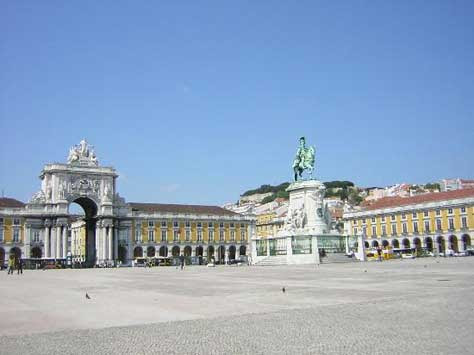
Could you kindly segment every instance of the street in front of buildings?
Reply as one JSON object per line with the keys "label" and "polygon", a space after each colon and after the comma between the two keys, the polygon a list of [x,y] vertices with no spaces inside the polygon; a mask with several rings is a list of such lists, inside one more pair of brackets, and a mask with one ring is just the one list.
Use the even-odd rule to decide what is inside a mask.
{"label": "street in front of buildings", "polygon": [[474,322],[471,297],[473,293],[472,273],[474,262],[472,257],[424,258],[378,262],[262,267],[250,266],[187,267],[182,271],[172,267],[26,271],[23,275],[0,273],[0,320],[0,353],[44,354],[49,353],[225,353],[360,353],[465,354],[472,353],[474,348],[470,335]]}

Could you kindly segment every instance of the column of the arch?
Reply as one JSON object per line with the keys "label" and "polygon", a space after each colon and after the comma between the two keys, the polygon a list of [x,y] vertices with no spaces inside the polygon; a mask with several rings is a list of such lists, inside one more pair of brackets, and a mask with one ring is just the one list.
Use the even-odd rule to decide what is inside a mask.
{"label": "column of the arch", "polygon": [[102,231],[102,258],[103,260],[107,259],[107,226],[103,226]]}
{"label": "column of the arch", "polygon": [[107,236],[108,242],[108,260],[113,260],[113,247],[114,249],[113,240],[113,226],[111,225],[109,225],[108,230],[108,238]]}
{"label": "column of the arch", "polygon": [[101,232],[100,234],[101,228],[101,222],[99,221],[96,222],[95,239],[95,258],[96,256],[95,264],[98,264],[100,257],[101,259],[100,252],[100,242]]}
{"label": "column of the arch", "polygon": [[26,258],[30,258],[30,254],[31,248],[30,246],[31,242],[31,227],[29,224],[25,224],[24,231],[24,238],[25,252],[25,256]]}
{"label": "column of the arch", "polygon": [[44,229],[44,256],[45,258],[49,258],[51,257],[50,248],[50,237],[51,227],[48,225],[46,225]]}
{"label": "column of the arch", "polygon": [[56,228],[56,258],[60,258],[62,257],[61,252],[61,235],[62,227],[61,225],[57,225]]}
{"label": "column of the arch", "polygon": [[51,231],[51,235],[50,252],[50,257],[52,258],[56,258],[56,226],[54,225],[50,227]]}
{"label": "column of the arch", "polygon": [[118,228],[116,225],[113,229],[114,239],[114,247],[113,258],[114,260],[118,260]]}
{"label": "column of the arch", "polygon": [[67,257],[68,248],[67,237],[67,225],[65,225],[63,226],[62,235],[62,257],[65,258]]}

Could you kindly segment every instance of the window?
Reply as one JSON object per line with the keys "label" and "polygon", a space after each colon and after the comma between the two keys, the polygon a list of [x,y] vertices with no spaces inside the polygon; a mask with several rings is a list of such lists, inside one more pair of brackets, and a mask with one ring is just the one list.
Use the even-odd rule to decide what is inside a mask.
{"label": "window", "polygon": [[214,240],[214,232],[213,230],[209,230],[208,235],[209,240],[210,242]]}
{"label": "window", "polygon": [[209,222],[208,225],[209,228],[213,228],[213,222]]}
{"label": "window", "polygon": [[376,236],[377,232],[376,234],[376,226],[372,226],[372,236]]}
{"label": "window", "polygon": [[412,218],[415,219],[417,219],[417,212],[413,212],[412,214]]}
{"label": "window", "polygon": [[436,212],[436,216],[440,216],[441,214],[441,210],[437,209]]}
{"label": "window", "polygon": [[424,213],[423,211],[424,217],[428,217],[429,215],[428,211],[424,211]]}
{"label": "window", "polygon": [[245,224],[243,223],[241,223],[240,227],[241,229],[245,228]]}
{"label": "window", "polygon": [[123,229],[120,229],[119,232],[119,240],[121,240],[123,242],[127,242],[129,239],[129,229],[127,228]]}
{"label": "window", "polygon": [[385,222],[385,216],[382,216],[381,219],[382,222]]}
{"label": "window", "polygon": [[386,234],[386,227],[384,224],[382,227],[382,235],[385,236]]}
{"label": "window", "polygon": [[149,230],[148,233],[148,240],[150,241],[154,241],[154,230]]}
{"label": "window", "polygon": [[442,229],[442,224],[441,219],[437,219],[436,221],[436,225],[437,231],[441,231]]}
{"label": "window", "polygon": [[391,220],[394,221],[395,221],[395,215],[391,215]]}
{"label": "window", "polygon": [[175,242],[179,241],[179,231],[175,230],[173,232],[173,239]]}
{"label": "window", "polygon": [[404,213],[402,213],[402,219],[406,219],[406,214]]}
{"label": "window", "polygon": [[191,225],[190,221],[186,221],[185,223],[185,227],[188,228],[192,227],[191,226]]}
{"label": "window", "polygon": [[406,234],[408,233],[407,229],[407,225],[408,224],[404,223],[402,225],[402,231],[405,235]]}
{"label": "window", "polygon": [[356,220],[353,220],[353,224],[355,225],[356,224]]}
{"label": "window", "polygon": [[161,227],[164,228],[168,227],[167,226],[167,225],[166,221],[162,221],[161,223]]}
{"label": "window", "polygon": [[393,224],[391,225],[392,235],[396,235],[397,233],[397,231],[396,224]]}
{"label": "window", "polygon": [[241,232],[241,241],[244,241],[246,239],[245,236],[245,232],[243,229]]}
{"label": "window", "polygon": [[221,230],[219,232],[219,237],[220,241],[224,241],[224,232],[225,231]]}
{"label": "window", "polygon": [[202,228],[202,223],[200,222],[197,223],[197,228]]}
{"label": "window", "polygon": [[454,226],[454,222],[453,218],[449,218],[448,222],[449,224],[449,228],[450,230],[454,230],[455,229]]}
{"label": "window", "polygon": [[20,219],[18,218],[14,218],[13,221],[13,225],[18,225],[16,226],[20,225]]}
{"label": "window", "polygon": [[425,232],[429,232],[430,230],[430,221],[428,220],[426,221],[424,221],[424,228]]}
{"label": "window", "polygon": [[174,221],[173,223],[173,227],[175,228],[179,228],[179,224],[178,221]]}
{"label": "window", "polygon": [[186,230],[185,233],[185,237],[186,241],[190,241],[191,237],[191,235],[190,230]]}
{"label": "window", "polygon": [[358,233],[357,234],[358,230],[359,229],[355,228],[352,230],[354,231],[354,235],[357,235]]}
{"label": "window", "polygon": [[40,240],[40,231],[38,230],[34,230],[33,235],[33,242],[34,242],[38,243]]}
{"label": "window", "polygon": [[14,228],[13,231],[13,242],[19,242],[19,230],[18,228]]}
{"label": "window", "polygon": [[371,217],[373,218],[371,219],[372,223],[375,223],[376,221],[375,217]]}
{"label": "window", "polygon": [[465,216],[461,218],[462,226],[462,228],[467,228],[467,219]]}
{"label": "window", "polygon": [[220,224],[220,228],[224,228],[224,224],[222,221]]}
{"label": "window", "polygon": [[230,223],[230,228],[234,228],[235,227],[234,223]]}
{"label": "window", "polygon": [[362,232],[365,237],[367,233],[366,227],[363,227]]}
{"label": "window", "polygon": [[202,241],[202,230],[198,230],[197,233],[197,241]]}
{"label": "window", "polygon": [[135,229],[135,240],[136,242],[140,242],[141,240],[141,228],[140,224],[137,224],[137,225]]}
{"label": "window", "polygon": [[462,207],[461,208],[461,213],[465,213],[466,211],[466,207],[464,206]]}
{"label": "window", "polygon": [[149,222],[148,220],[148,227],[150,228],[154,228],[154,221],[150,220]]}
{"label": "window", "polygon": [[413,222],[413,229],[414,233],[418,233],[419,231],[418,226],[418,222],[414,221],[416,222]]}
{"label": "window", "polygon": [[3,242],[3,238],[4,240],[3,235],[3,228],[0,224],[0,242]]}
{"label": "window", "polygon": [[3,218],[4,217],[0,218],[0,225],[3,225],[4,221]]}
{"label": "window", "polygon": [[451,208],[448,209],[448,214],[453,214],[453,209]]}
{"label": "window", "polygon": [[161,240],[162,242],[166,242],[167,240],[167,230],[162,230],[161,233]]}
{"label": "window", "polygon": [[365,224],[366,223],[366,219],[365,218],[362,220],[362,224]]}
{"label": "window", "polygon": [[231,241],[235,241],[235,231],[230,231],[230,239]]}

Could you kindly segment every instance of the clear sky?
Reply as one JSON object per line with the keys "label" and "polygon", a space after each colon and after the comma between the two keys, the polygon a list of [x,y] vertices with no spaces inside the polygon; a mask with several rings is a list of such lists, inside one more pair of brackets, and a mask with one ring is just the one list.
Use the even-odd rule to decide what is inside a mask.
{"label": "clear sky", "polygon": [[291,165],[301,134],[316,147],[316,176],[322,180],[350,180],[361,186],[383,186],[399,182],[422,183],[449,177],[474,178],[474,1],[155,1],[60,1],[0,1],[0,187],[7,196],[26,201],[41,186],[38,176],[45,162],[65,162],[69,148],[85,137],[95,147],[100,163],[119,170],[118,190],[128,201],[211,204],[236,201],[241,192],[265,183],[279,183],[292,179]]}

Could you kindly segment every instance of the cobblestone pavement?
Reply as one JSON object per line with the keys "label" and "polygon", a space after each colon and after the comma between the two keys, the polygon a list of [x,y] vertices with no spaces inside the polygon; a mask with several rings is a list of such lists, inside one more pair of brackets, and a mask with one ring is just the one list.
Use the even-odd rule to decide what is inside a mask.
{"label": "cobblestone pavement", "polygon": [[[27,271],[23,276],[0,274],[0,354],[82,354],[111,353],[132,354],[149,353],[222,354],[312,353],[329,354],[474,354],[472,331],[474,324],[474,257],[461,258],[405,260],[401,261],[286,267],[191,267],[181,271],[172,268],[100,270],[67,270]],[[89,301],[85,297],[85,291],[92,297]],[[280,291],[284,285],[287,292]]]}

